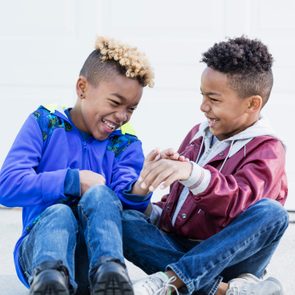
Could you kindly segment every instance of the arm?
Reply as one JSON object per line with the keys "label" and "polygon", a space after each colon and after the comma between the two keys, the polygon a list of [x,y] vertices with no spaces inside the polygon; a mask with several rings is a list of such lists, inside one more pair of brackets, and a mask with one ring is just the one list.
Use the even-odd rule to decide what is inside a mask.
{"label": "arm", "polygon": [[91,187],[95,185],[104,185],[105,183],[105,179],[101,174],[88,170],[80,170],[79,173],[79,178],[81,191],[81,195],[82,195]]}
{"label": "arm", "polygon": [[64,197],[64,179],[68,169],[63,169],[55,171],[42,172],[38,172],[38,166],[42,156],[43,142],[42,134],[38,124],[33,115],[30,115],[22,127],[17,136],[4,162],[0,175],[0,202],[6,206],[12,207],[15,206],[21,206],[19,207],[34,205],[42,203],[53,203]]}
{"label": "arm", "polygon": [[[198,130],[200,125],[195,125],[189,132],[184,139],[177,153],[171,148],[161,151],[157,149],[151,152],[149,156],[155,151],[160,155],[150,161],[146,159],[146,161],[141,173],[141,175],[138,181],[138,186],[142,187],[151,191],[155,190],[160,184],[162,189],[172,184],[176,180],[182,181],[189,180],[187,181],[192,182],[196,181],[191,179],[194,176],[200,176],[203,169],[199,166],[196,167],[193,163],[189,161],[189,155],[183,155],[184,150],[189,144],[192,139]],[[169,171],[164,170],[170,166]],[[157,166],[157,171],[152,170]]]}
{"label": "arm", "polygon": [[157,149],[155,149],[150,152],[145,159],[144,164],[139,177],[133,185],[131,193],[134,194],[140,195],[144,195],[150,192],[149,188],[142,183],[142,174],[144,170],[145,172],[146,167],[151,163],[156,161],[160,159],[160,151]]}
{"label": "arm", "polygon": [[[152,180],[148,180],[148,173],[152,178],[152,173],[161,173],[165,172],[170,173],[166,169],[170,166],[172,170],[173,170],[173,161],[185,162],[189,163],[189,160],[185,157],[176,152],[171,148],[161,151],[157,149],[152,150],[147,156],[145,160],[144,165],[139,178],[134,184],[132,192],[139,194],[145,194],[149,192],[154,190],[159,184],[155,183],[151,184],[148,183]],[[164,171],[158,172],[152,170],[156,167],[163,167],[159,169]],[[157,175],[160,180],[164,180],[165,176]],[[169,185],[169,180],[167,183],[163,183],[162,186],[163,188]],[[186,165],[181,165],[175,164],[176,170],[178,166],[182,169],[184,169],[181,167]],[[159,161],[164,159],[170,161],[163,161],[160,163],[156,163]],[[188,169],[191,165],[187,165]],[[173,171],[171,171],[170,174],[173,174]],[[166,165],[162,164],[166,162]],[[150,169],[152,172],[150,174]],[[170,163],[171,165],[167,165]]]}
{"label": "arm", "polygon": [[[233,218],[245,210],[252,204],[263,198],[270,198],[284,203],[287,195],[287,184],[285,170],[285,152],[284,148],[280,142],[274,139],[271,139],[263,143],[254,144],[257,146],[247,153],[247,157],[243,161],[231,174],[227,175],[222,174],[215,168],[209,165],[203,167],[210,171],[211,177],[210,183],[205,191],[199,194],[193,194],[193,197],[201,209],[208,213],[217,217],[228,218]],[[235,161],[234,158],[228,161]],[[233,164],[229,162],[228,165]]]}
{"label": "arm", "polygon": [[[183,156],[173,150],[173,149],[170,148],[161,152],[159,149],[155,149],[150,152],[147,156],[145,160],[143,169],[141,170],[142,174],[134,184],[133,186],[132,193],[141,194],[145,194],[149,192],[154,190],[153,186],[149,186],[149,187],[144,183],[143,179],[145,171],[149,165],[161,159],[168,159],[176,161],[189,162],[189,160]],[[152,224],[156,224],[159,219],[160,215],[161,215],[162,209],[156,205],[151,203],[150,202],[145,211],[145,214],[150,217]]]}
{"label": "arm", "polygon": [[112,176],[111,187],[116,193],[122,202],[124,208],[129,208],[144,211],[148,205],[152,194],[148,190],[137,187],[136,183],[143,165],[144,161],[144,157],[141,145],[141,142],[137,140],[129,145],[119,156],[115,161]]}
{"label": "arm", "polygon": [[[276,138],[261,142],[252,142],[253,146],[251,150],[247,149],[247,156],[242,158],[239,163],[235,157],[229,158],[225,166],[232,167],[232,172],[228,174],[224,174],[210,164],[200,167],[198,164],[192,163],[193,167],[191,174],[187,179],[188,174],[186,168],[180,166],[184,163],[177,162],[173,163],[161,163],[159,160],[158,167],[154,166],[150,166],[144,173],[144,186],[153,186],[155,187],[164,181],[164,185],[173,183],[173,187],[179,185],[178,181],[190,189],[190,195],[195,201],[200,209],[209,214],[225,220],[229,220],[239,214],[255,202],[265,197],[275,199],[284,204],[287,192],[287,186],[285,170],[285,150],[281,143]],[[172,177],[166,177],[165,172],[168,169],[172,171]],[[166,197],[161,201],[160,205],[166,202]],[[174,184],[172,180],[179,180]],[[164,168],[166,166],[173,165],[169,168]]]}
{"label": "arm", "polygon": [[178,180],[185,180],[189,178],[191,174],[192,170],[192,163],[185,161],[178,161],[167,159],[159,159],[161,160],[147,162],[141,172],[141,176],[139,180],[138,179],[139,184],[142,189],[148,189],[149,191],[153,191],[160,186],[161,190],[169,186],[174,182]]}

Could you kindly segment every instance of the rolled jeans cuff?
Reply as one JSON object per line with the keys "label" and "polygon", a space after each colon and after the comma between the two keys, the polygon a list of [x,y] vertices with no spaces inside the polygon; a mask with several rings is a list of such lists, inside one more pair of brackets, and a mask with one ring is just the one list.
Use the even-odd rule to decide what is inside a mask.
{"label": "rolled jeans cuff", "polygon": [[219,284],[222,282],[223,278],[222,276],[217,276],[217,278],[212,282],[207,285],[201,289],[196,291],[193,280],[188,278],[185,276],[183,274],[177,267],[175,264],[171,264],[173,265],[169,265],[166,267],[166,271],[168,270],[172,270],[177,276],[185,285],[186,289],[186,292],[181,292],[181,294],[194,294],[194,292],[200,291],[201,293],[199,294],[202,294],[215,295],[217,291]]}

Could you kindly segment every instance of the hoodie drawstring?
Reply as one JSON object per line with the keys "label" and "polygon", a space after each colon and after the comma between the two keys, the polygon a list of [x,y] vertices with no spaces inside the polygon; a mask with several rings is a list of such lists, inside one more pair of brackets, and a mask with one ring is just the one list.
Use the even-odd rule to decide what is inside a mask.
{"label": "hoodie drawstring", "polygon": [[226,157],[223,162],[220,168],[219,167],[219,171],[220,173],[223,168],[228,158],[229,158],[230,152],[235,142],[235,140],[232,140],[230,146],[229,150]]}
{"label": "hoodie drawstring", "polygon": [[198,163],[199,161],[200,156],[204,145],[205,138],[203,135],[201,145],[196,159],[195,163]]}

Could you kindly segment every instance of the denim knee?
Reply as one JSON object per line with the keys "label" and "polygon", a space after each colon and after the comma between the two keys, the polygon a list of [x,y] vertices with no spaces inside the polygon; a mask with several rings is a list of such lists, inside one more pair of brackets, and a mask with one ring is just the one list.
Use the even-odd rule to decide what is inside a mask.
{"label": "denim knee", "polygon": [[289,219],[287,211],[279,202],[272,199],[266,198],[264,198],[259,201],[248,208],[248,210],[253,211],[253,213],[261,218],[261,220],[267,220],[275,222],[279,222],[287,226],[289,221]]}
{"label": "denim knee", "polygon": [[122,213],[122,222],[127,225],[129,223],[138,222],[136,221],[141,220],[143,219],[147,220],[148,218],[145,214],[139,211],[135,210],[124,210]]}
{"label": "denim knee", "polygon": [[75,232],[77,232],[78,228],[77,221],[74,215],[72,210],[68,205],[62,204],[54,204],[47,208],[41,215],[41,220],[44,218],[50,218],[50,221],[58,221],[58,225],[63,228],[71,228]]}
{"label": "denim knee", "polygon": [[87,190],[82,197],[79,203],[79,206],[83,207],[84,209],[91,208],[91,209],[98,208],[106,208],[106,206],[110,206],[110,205],[114,204],[119,207],[120,210],[123,210],[122,205],[120,200],[113,190],[112,190],[108,187],[104,185],[96,185]]}
{"label": "denim knee", "polygon": [[127,245],[136,235],[136,238],[140,238],[143,229],[142,225],[146,225],[148,222],[148,217],[141,212],[134,210],[124,210],[122,213],[122,222],[123,238],[123,242],[124,240]]}

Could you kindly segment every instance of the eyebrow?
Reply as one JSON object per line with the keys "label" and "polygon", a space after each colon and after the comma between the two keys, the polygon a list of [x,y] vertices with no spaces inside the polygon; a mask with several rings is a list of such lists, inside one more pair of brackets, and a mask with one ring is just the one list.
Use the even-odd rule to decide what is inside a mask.
{"label": "eyebrow", "polygon": [[[126,102],[127,100],[127,98],[117,93],[111,93],[111,95],[115,96],[121,100],[122,101]],[[133,106],[137,106],[139,104],[136,104]]]}
{"label": "eyebrow", "polygon": [[127,100],[126,97],[123,96],[117,93],[111,93],[111,95],[115,96],[121,100],[126,101]]}
{"label": "eyebrow", "polygon": [[208,92],[204,91],[200,88],[201,93],[207,95],[211,95],[220,96],[222,95],[216,92]]}

